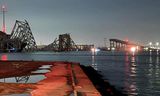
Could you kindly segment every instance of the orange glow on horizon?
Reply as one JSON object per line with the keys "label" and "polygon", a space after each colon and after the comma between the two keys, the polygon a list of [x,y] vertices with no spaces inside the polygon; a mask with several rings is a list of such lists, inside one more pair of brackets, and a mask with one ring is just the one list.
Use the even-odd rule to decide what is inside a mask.
{"label": "orange glow on horizon", "polygon": [[124,38],[126,39],[124,41],[128,42],[129,41],[128,38]]}

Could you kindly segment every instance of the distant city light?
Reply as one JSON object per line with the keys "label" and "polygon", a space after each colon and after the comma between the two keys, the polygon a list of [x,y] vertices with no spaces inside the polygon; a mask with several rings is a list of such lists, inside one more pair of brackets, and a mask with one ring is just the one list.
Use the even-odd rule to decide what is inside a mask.
{"label": "distant city light", "polygon": [[100,49],[96,48],[95,51],[96,52],[100,51]]}
{"label": "distant city light", "polygon": [[110,49],[114,51],[116,49],[113,47]]}
{"label": "distant city light", "polygon": [[150,47],[152,44],[152,42],[149,42]]}
{"label": "distant city light", "polygon": [[156,45],[159,46],[159,42],[156,42]]}
{"label": "distant city light", "polygon": [[145,48],[143,49],[147,51],[148,51],[149,48],[147,47]]}

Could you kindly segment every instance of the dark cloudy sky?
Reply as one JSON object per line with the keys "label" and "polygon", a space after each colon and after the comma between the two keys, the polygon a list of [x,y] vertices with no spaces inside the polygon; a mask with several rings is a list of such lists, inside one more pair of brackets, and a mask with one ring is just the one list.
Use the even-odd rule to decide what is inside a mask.
{"label": "dark cloudy sky", "polygon": [[[29,23],[31,27],[31,29],[38,44],[42,43],[43,44],[48,44],[52,42],[60,34],[67,33],[71,33],[72,39],[78,44],[95,44],[99,46],[104,46],[104,38],[114,38],[123,39],[127,38],[133,42],[138,42],[142,44],[146,44],[150,41],[155,42],[160,40],[160,0],[0,0],[0,4],[6,3],[8,12],[6,13],[6,17],[7,33],[10,34],[16,19],[17,20],[22,20],[26,19]],[[2,22],[0,22],[0,25],[2,25]],[[2,13],[1,16],[2,18]]]}

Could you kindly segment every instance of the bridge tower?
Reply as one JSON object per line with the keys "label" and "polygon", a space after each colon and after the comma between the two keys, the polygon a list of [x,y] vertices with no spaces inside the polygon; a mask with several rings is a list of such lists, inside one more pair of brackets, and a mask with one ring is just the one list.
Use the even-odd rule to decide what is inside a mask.
{"label": "bridge tower", "polygon": [[37,47],[36,43],[31,30],[29,25],[27,21],[26,20],[24,21],[20,21],[16,20],[16,22],[11,33],[10,39],[13,40],[17,39],[21,41],[22,42],[21,47],[25,47],[23,49],[23,51],[32,51],[36,49]]}
{"label": "bridge tower", "polygon": [[53,43],[50,44],[42,49],[43,50],[49,50],[62,52],[63,51],[74,51],[78,49],[77,46],[72,39],[71,40],[70,34],[66,34],[68,33],[59,35],[59,38],[58,39],[56,38]]}

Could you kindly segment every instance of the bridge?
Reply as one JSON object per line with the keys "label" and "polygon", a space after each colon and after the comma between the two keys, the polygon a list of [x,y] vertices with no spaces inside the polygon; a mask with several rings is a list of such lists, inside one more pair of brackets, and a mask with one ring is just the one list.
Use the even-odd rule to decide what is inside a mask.
{"label": "bridge", "polygon": [[139,50],[143,49],[144,47],[144,46],[133,43],[129,42],[130,41],[125,41],[117,39],[109,39],[110,45],[110,49],[113,50],[122,51],[126,51],[130,49],[131,47],[135,47]]}
{"label": "bridge", "polygon": [[36,41],[35,40],[30,27],[27,21],[20,21],[16,20],[12,31],[11,34],[7,34],[4,32],[0,32],[0,52],[19,52],[23,51],[25,52],[38,50],[49,51],[55,51],[59,52],[68,51],[78,51],[76,50],[83,51],[89,51],[92,47],[93,49],[94,45],[79,45],[75,44],[75,43],[72,39],[70,35],[71,34],[65,33],[67,34],[60,34],[58,38],[56,38],[53,42],[46,46],[40,49],[37,49]]}
{"label": "bridge", "polygon": [[56,38],[53,43],[52,43],[48,45],[43,48],[39,49],[45,51],[54,51],[58,52],[69,51],[90,51],[92,47],[93,49],[94,45],[79,45],[75,44],[75,43],[72,39],[70,35],[71,34],[65,33],[67,34],[60,34],[57,40],[57,38]]}
{"label": "bridge", "polygon": [[[53,42],[46,46],[40,49],[37,49],[36,41],[35,40],[28,22],[26,20],[24,21],[20,21],[16,20],[15,24],[11,33],[12,34],[7,34],[4,32],[0,32],[0,52],[18,52],[25,51],[25,52],[37,50],[50,51],[55,51],[59,52],[68,51],[90,51],[94,46],[93,44],[89,45],[82,45],[84,44],[79,45],[74,42],[71,37],[70,34],[66,33],[67,34],[60,34]],[[129,42],[130,41],[125,41],[117,39],[109,39],[110,43],[110,47],[111,51],[113,49],[119,51],[125,51],[134,46],[140,49],[144,48],[144,46]]]}
{"label": "bridge", "polygon": [[20,21],[16,20],[15,24],[11,33],[12,34],[7,34],[1,31],[0,34],[0,51],[3,52],[13,52],[11,51],[16,52],[27,51],[31,51],[36,50],[37,47],[36,42],[33,36],[32,32],[28,23],[25,19],[25,21]]}
{"label": "bridge", "polygon": [[71,39],[70,34],[63,34],[59,35],[59,38],[58,39],[56,38],[53,43],[50,44],[41,49],[41,50],[50,51],[48,50],[52,51],[56,51],[60,52],[65,51],[74,51],[78,48],[77,47],[73,40]]}
{"label": "bridge", "polygon": [[28,23],[25,19],[25,21],[20,21],[16,20],[16,22],[12,31],[10,38],[12,40],[18,39],[21,43],[22,41],[21,46],[21,47],[25,47],[24,48],[23,50],[28,51],[32,51],[36,49],[37,47],[36,42],[33,36],[32,32]]}

